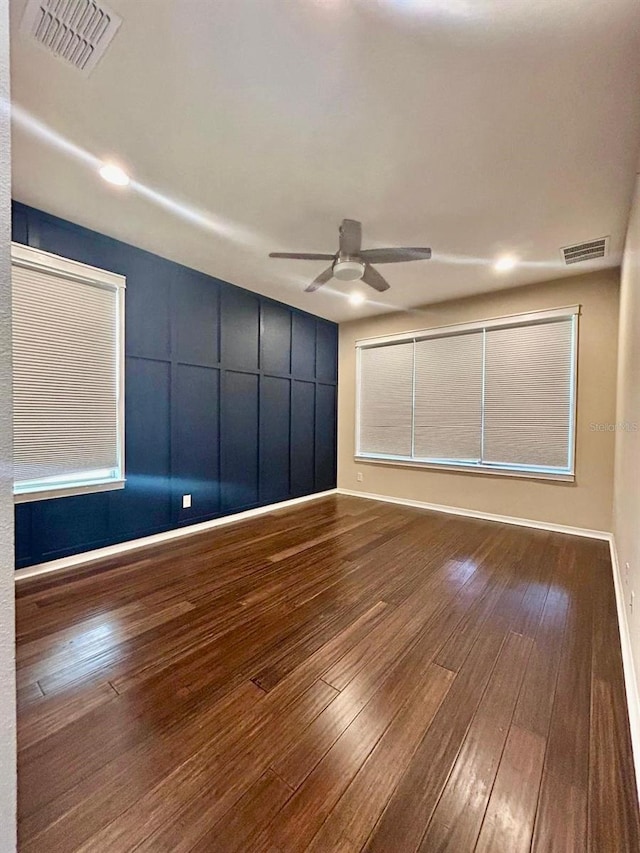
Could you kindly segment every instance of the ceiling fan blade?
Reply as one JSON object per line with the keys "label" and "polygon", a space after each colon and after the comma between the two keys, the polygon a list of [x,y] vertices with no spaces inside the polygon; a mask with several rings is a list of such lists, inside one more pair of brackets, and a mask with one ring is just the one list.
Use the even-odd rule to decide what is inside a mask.
{"label": "ceiling fan blade", "polygon": [[353,256],[359,254],[362,240],[362,233],[361,222],[348,219],[344,219],[339,229],[340,241],[340,253],[344,255]]}
{"label": "ceiling fan blade", "polygon": [[314,292],[323,285],[327,283],[333,276],[333,266],[330,266],[316,277],[312,283],[305,288],[305,292]]}
{"label": "ceiling fan blade", "polygon": [[389,284],[375,268],[367,264],[361,280],[379,292],[384,292],[390,288]]}
{"label": "ceiling fan blade", "polygon": [[431,258],[432,253],[430,248],[416,248],[405,247],[401,248],[388,248],[364,250],[359,253],[361,258],[368,263],[393,263],[429,259]]}
{"label": "ceiling fan blade", "polygon": [[332,260],[336,257],[334,255],[323,253],[297,253],[277,252],[273,252],[268,255],[272,258],[301,259],[306,260]]}

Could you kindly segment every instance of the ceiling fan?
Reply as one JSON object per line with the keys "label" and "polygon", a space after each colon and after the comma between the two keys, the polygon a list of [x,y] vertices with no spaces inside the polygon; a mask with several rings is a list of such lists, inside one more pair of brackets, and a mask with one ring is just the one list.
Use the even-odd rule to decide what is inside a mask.
{"label": "ceiling fan", "polygon": [[360,222],[345,218],[339,228],[339,251],[334,254],[312,253],[286,253],[278,252],[270,253],[269,257],[306,260],[328,260],[332,262],[330,266],[322,272],[305,288],[305,292],[313,292],[333,278],[343,281],[352,281],[361,280],[379,292],[386,291],[391,286],[371,264],[394,263],[427,259],[431,258],[431,248],[412,248],[406,247],[361,250],[362,236],[362,227]]}

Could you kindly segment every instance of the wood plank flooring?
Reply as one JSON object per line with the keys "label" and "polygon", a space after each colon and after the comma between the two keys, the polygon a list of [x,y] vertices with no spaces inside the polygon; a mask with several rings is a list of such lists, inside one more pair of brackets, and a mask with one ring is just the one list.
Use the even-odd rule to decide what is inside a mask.
{"label": "wood plank flooring", "polygon": [[18,583],[19,817],[20,849],[23,853],[159,851],[313,853],[426,853],[430,851],[509,853],[640,851],[640,829],[609,556],[606,543],[338,496],[96,563],[82,570]]}

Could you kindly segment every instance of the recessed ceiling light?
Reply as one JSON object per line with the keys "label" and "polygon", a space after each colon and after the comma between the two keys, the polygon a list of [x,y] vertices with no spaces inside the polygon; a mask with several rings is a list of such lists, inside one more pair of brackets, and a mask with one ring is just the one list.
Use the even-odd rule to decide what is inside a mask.
{"label": "recessed ceiling light", "polygon": [[494,265],[494,269],[499,272],[504,272],[509,271],[513,269],[517,266],[518,260],[516,257],[510,255],[506,255],[497,259]]}
{"label": "recessed ceiling light", "polygon": [[130,182],[130,178],[120,167],[113,164],[104,164],[99,170],[99,174],[105,181],[118,186],[127,186]]}
{"label": "recessed ceiling light", "polygon": [[358,306],[362,304],[366,301],[364,295],[356,292],[349,295],[349,299],[350,303],[354,306]]}

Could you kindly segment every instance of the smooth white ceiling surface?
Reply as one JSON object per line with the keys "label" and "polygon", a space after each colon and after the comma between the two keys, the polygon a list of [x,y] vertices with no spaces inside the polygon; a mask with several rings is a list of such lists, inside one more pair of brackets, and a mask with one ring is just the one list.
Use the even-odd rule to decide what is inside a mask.
{"label": "smooth white ceiling surface", "polygon": [[[103,59],[88,78],[51,56],[18,31],[26,0],[13,0],[12,99],[22,109],[14,115],[14,198],[275,298],[337,320],[586,271],[599,262],[570,267],[561,266],[559,247],[611,234],[610,266],[619,262],[640,142],[640,6],[633,0],[317,0],[109,0],[124,22]],[[269,250],[334,252],[337,247],[337,226],[344,216],[363,221],[364,246],[432,245],[434,260],[380,267],[393,287],[382,296],[357,283],[374,301],[354,309],[344,297],[355,285],[335,282],[327,292],[304,294],[303,287],[324,268],[323,263],[268,259]],[[137,182],[123,191],[97,178],[94,157],[121,163]],[[513,272],[497,275],[490,264],[502,251],[518,254],[525,262]]]}

